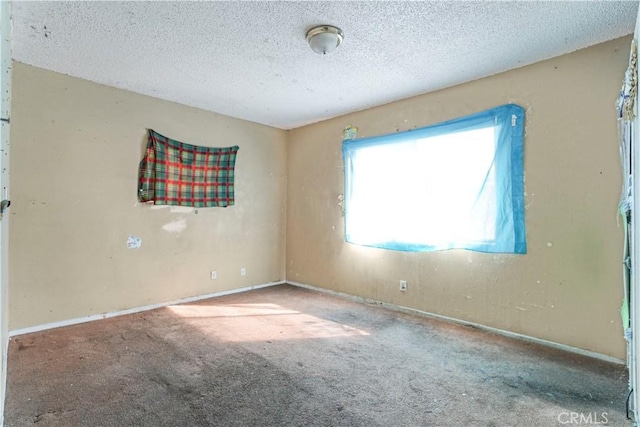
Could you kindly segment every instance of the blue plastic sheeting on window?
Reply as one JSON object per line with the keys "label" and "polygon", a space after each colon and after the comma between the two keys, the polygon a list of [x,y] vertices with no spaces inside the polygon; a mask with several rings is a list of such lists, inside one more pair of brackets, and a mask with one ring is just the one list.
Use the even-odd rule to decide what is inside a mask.
{"label": "blue plastic sheeting on window", "polygon": [[523,254],[527,252],[524,204],[523,147],[524,108],[513,104],[508,104],[475,114],[415,130],[381,136],[343,141],[343,154],[345,166],[345,240],[350,243],[400,251],[432,251],[458,248],[484,252]]}

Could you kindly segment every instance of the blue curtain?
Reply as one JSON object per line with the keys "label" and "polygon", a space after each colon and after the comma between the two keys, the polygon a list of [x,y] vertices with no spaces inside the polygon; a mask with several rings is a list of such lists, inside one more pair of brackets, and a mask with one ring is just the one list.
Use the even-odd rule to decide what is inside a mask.
{"label": "blue curtain", "polygon": [[419,129],[387,135],[343,141],[343,154],[345,167],[345,216],[346,242],[400,251],[428,251],[458,248],[484,252],[525,254],[527,250],[524,205],[523,149],[524,111],[520,106],[509,104],[471,115]]}

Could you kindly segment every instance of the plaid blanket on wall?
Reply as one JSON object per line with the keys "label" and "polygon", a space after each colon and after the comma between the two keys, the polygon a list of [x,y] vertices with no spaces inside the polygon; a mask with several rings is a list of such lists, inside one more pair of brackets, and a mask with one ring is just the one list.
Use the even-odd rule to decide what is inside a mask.
{"label": "plaid blanket on wall", "polygon": [[139,170],[138,201],[143,202],[153,201],[157,205],[175,205],[197,207],[223,207],[234,205],[234,169],[238,146],[222,148],[196,146],[170,139],[149,129],[148,142],[145,155],[140,164]]}

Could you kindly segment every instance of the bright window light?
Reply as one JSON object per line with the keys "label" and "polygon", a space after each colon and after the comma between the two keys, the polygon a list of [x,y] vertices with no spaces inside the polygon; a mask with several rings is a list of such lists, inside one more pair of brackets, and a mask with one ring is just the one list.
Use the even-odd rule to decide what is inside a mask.
{"label": "bright window light", "polygon": [[524,198],[522,160],[522,141],[524,110],[516,105],[507,105],[467,117],[421,129],[385,136],[343,141],[345,167],[346,239],[350,243],[396,250],[421,251],[461,248],[489,252],[526,253],[524,222]]}

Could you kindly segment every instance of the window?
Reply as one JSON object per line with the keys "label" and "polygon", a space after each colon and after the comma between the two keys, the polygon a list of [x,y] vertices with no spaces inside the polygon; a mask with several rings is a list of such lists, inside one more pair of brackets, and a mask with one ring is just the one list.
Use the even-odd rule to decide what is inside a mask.
{"label": "window", "polygon": [[345,166],[345,201],[346,241],[355,244],[402,251],[428,251],[458,248],[486,252],[509,253],[527,253],[524,213],[523,140],[524,109],[516,105],[508,104],[465,117],[410,131],[375,137],[346,140],[342,143]]}

